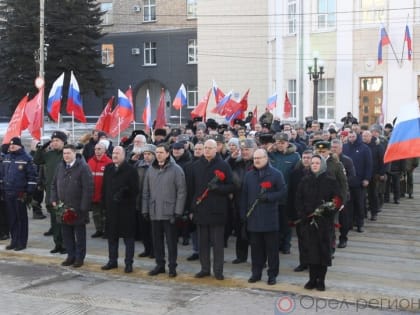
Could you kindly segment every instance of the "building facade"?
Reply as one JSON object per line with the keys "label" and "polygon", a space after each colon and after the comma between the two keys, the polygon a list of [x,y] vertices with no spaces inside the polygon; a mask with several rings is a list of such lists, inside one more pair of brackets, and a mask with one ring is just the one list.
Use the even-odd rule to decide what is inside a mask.
{"label": "building facade", "polygon": [[[100,47],[102,58],[102,62],[107,68],[102,72],[109,83],[109,87],[102,100],[92,97],[87,101],[86,112],[91,115],[98,115],[111,96],[116,96],[118,89],[124,91],[130,86],[132,87],[136,122],[142,122],[141,118],[146,98],[146,91],[149,90],[152,110],[152,117],[154,121],[162,89],[165,93],[166,113],[168,121],[179,122],[180,113],[184,122],[189,118],[191,109],[196,106],[198,97],[197,86],[197,43],[196,20],[196,0],[173,0],[169,1],[161,0],[100,0],[100,5],[103,12],[103,30],[106,35],[100,40]],[[180,112],[173,109],[171,105],[174,97],[182,83],[186,86],[188,105]],[[97,103],[102,105],[98,110]]]}
{"label": "building facade", "polygon": [[[327,0],[292,0],[282,1],[270,0],[258,2],[245,0],[240,1],[202,0],[197,3],[198,21],[197,20],[199,50],[198,87],[199,95],[205,92],[213,78],[222,90],[234,90],[240,94],[250,87],[249,110],[258,105],[258,113],[262,113],[268,97],[274,93],[278,95],[275,115],[282,118],[283,102],[286,91],[293,105],[292,115],[288,120],[303,122],[305,118],[313,115],[313,104],[316,97],[318,106],[317,119],[323,122],[338,122],[350,111],[363,124],[368,125],[378,122],[391,122],[396,116],[400,105],[416,100],[420,94],[420,66],[415,54],[420,48],[415,36],[420,32],[420,0],[353,0],[349,1]],[[318,87],[314,94],[314,81],[309,79],[309,65],[314,72],[314,58],[317,58],[317,71],[321,61],[323,76],[317,81]],[[386,30],[390,43],[382,46],[382,63],[378,63],[378,52],[381,27]],[[408,40],[404,39],[407,25],[412,43],[411,61],[408,57]]]}

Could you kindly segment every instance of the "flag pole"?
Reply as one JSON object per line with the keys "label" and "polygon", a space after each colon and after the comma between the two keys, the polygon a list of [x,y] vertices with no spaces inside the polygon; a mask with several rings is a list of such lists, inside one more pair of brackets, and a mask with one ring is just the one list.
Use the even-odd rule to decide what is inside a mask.
{"label": "flag pole", "polygon": [[74,111],[72,111],[72,132],[73,144],[75,141],[74,126]]}
{"label": "flag pole", "polygon": [[57,130],[58,129],[60,128],[60,125],[61,113],[58,113]]}
{"label": "flag pole", "polygon": [[120,130],[121,124],[121,117],[118,117],[118,142],[117,142],[119,146],[120,141],[120,137],[121,129]]}
{"label": "flag pole", "polygon": [[[402,51],[401,55],[400,64],[402,64],[403,60],[404,53],[406,44],[406,37],[405,39],[406,33],[406,29],[404,29],[404,37]],[[408,27],[408,24],[409,14],[407,14],[406,25],[405,27]]]}
{"label": "flag pole", "polygon": [[182,109],[182,105],[181,105],[179,113],[179,127],[181,127],[181,119]]}

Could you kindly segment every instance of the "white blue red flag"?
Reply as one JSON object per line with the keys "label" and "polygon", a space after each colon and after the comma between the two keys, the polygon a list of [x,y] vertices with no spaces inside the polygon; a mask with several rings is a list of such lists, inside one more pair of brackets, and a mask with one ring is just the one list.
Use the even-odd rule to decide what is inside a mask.
{"label": "white blue red flag", "polygon": [[149,90],[147,89],[146,95],[145,106],[142,117],[144,123],[146,127],[146,130],[148,130],[152,127],[151,110],[151,104]]}
{"label": "white blue red flag", "polygon": [[277,95],[276,93],[274,94],[270,97],[269,97],[267,101],[267,106],[265,107],[269,110],[273,110],[275,107],[276,109]]}
{"label": "white blue red flag", "polygon": [[219,104],[221,100],[226,96],[220,88],[219,89],[215,81],[213,79],[213,91],[215,98],[215,103],[218,104]]}
{"label": "white blue red flag", "polygon": [[382,51],[383,47],[390,44],[391,42],[389,37],[386,31],[384,26],[382,26],[380,30],[380,38],[378,46],[378,64],[381,64],[383,60]]}
{"label": "white blue red flag", "polygon": [[62,95],[64,80],[64,71],[56,80],[53,84],[51,89],[49,93],[47,104],[47,111],[52,119],[54,120],[52,121],[58,122],[59,118],[59,114],[61,109],[61,105]]}
{"label": "white blue red flag", "polygon": [[183,106],[187,105],[187,102],[186,89],[183,83],[181,85],[177,93],[173,102],[173,106],[176,110],[180,110]]}
{"label": "white blue red flag", "polygon": [[70,79],[68,95],[67,104],[66,110],[69,115],[74,115],[75,118],[81,122],[87,123],[86,122],[86,118],[83,109],[83,105],[81,96],[79,86],[75,77],[73,73],[73,71],[71,71],[71,75]]}
{"label": "white blue red flag", "polygon": [[134,112],[132,104],[126,95],[118,88],[118,94],[117,105],[113,111],[112,114],[111,124],[109,134],[112,137],[114,137],[129,127],[132,121],[134,121]]}
{"label": "white blue red flag", "polygon": [[405,32],[404,40],[407,44],[407,56],[408,60],[412,60],[412,41],[409,28],[408,25],[406,25]]}
{"label": "white blue red flag", "polygon": [[403,159],[420,157],[420,112],[418,102],[416,101],[401,107],[385,153],[384,158],[385,163]]}

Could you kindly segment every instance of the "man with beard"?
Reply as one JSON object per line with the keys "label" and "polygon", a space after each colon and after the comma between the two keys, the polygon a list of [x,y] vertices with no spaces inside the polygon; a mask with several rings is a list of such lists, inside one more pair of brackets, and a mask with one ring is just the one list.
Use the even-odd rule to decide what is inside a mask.
{"label": "man with beard", "polygon": [[118,267],[118,248],[119,238],[122,237],[125,244],[125,272],[130,274],[133,270],[133,263],[135,235],[136,209],[136,199],[138,191],[138,175],[136,171],[125,159],[125,152],[122,146],[116,146],[113,151],[112,156],[112,163],[105,168],[102,195],[103,202],[105,209],[106,222],[105,229],[108,240],[109,262],[100,268],[103,270],[110,270]]}

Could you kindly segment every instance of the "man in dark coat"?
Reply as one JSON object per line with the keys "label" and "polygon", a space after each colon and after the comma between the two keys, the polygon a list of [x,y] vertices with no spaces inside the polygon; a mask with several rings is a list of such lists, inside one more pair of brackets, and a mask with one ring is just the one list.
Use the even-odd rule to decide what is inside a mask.
{"label": "man in dark coat", "polygon": [[55,208],[62,203],[65,208],[71,208],[77,216],[74,221],[65,221],[65,214],[60,218],[62,222],[61,226],[62,230],[63,239],[67,252],[67,256],[66,260],[62,262],[63,267],[72,265],[77,268],[82,266],[86,255],[86,225],[89,221],[89,213],[93,192],[93,177],[90,169],[82,157],[76,158],[76,149],[74,145],[65,145],[63,149],[63,160],[57,168],[51,187],[51,203]]}
{"label": "man in dark coat", "polygon": [[37,185],[36,178],[37,176],[35,167],[31,156],[26,153],[19,137],[13,137],[10,141],[9,148],[9,152],[5,157],[2,163],[2,167],[0,171],[0,180],[4,191],[4,195],[11,238],[11,242],[5,249],[19,251],[26,248],[28,239],[28,224],[27,203],[28,199],[34,192]]}
{"label": "man in dark coat", "polygon": [[105,233],[108,239],[109,260],[108,263],[102,266],[102,270],[110,270],[118,267],[118,248],[119,238],[122,237],[125,244],[125,272],[130,274],[133,270],[133,263],[136,220],[136,199],[138,191],[138,174],[134,167],[133,167],[125,161],[125,152],[124,148],[120,146],[116,146],[113,151],[112,156],[112,163],[105,167],[102,196],[106,215]]}
{"label": "man in dark coat", "polygon": [[[204,145],[204,155],[197,161],[193,164],[191,172],[191,183],[190,183],[192,199],[191,209],[193,210],[194,221],[198,224],[199,246],[199,256],[201,267],[201,271],[196,274],[195,277],[202,278],[210,275],[210,247],[213,246],[213,269],[216,279],[223,280],[224,246],[224,227],[227,217],[227,213],[229,209],[229,199],[228,195],[234,191],[235,187],[232,181],[232,171],[228,164],[217,153],[217,144],[215,140],[209,138]],[[216,171],[224,174],[222,179],[216,180]]]}
{"label": "man in dark coat", "polygon": [[247,229],[250,235],[252,267],[252,274],[248,282],[253,283],[260,280],[266,257],[268,262],[268,279],[267,284],[272,285],[276,284],[276,277],[278,276],[279,268],[278,241],[279,243],[278,232],[280,227],[279,218],[278,204],[281,199],[287,192],[286,184],[282,173],[270,165],[267,152],[263,149],[257,149],[254,153],[253,157],[254,161],[254,169],[250,171],[245,175],[241,197],[241,218],[247,221]]}

